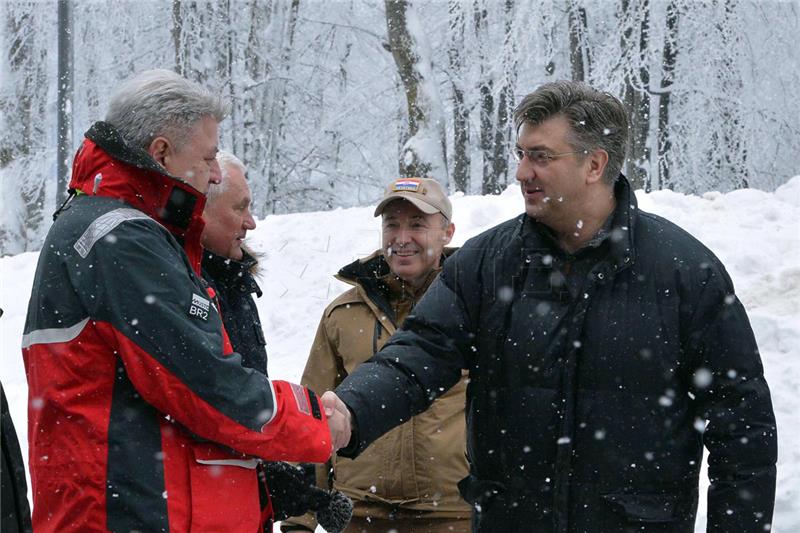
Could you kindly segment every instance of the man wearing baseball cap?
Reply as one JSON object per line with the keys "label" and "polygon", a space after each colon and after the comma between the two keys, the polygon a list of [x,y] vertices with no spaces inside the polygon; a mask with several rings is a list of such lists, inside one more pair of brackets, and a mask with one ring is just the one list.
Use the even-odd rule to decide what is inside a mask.
{"label": "man wearing baseball cap", "polygon": [[[431,178],[401,178],[390,183],[373,215],[382,217],[382,248],[371,255],[343,267],[335,277],[354,286],[334,300],[323,313],[302,379],[304,385],[320,393],[334,388],[357,366],[372,357],[402,323],[438,274],[445,258],[456,250],[445,247],[453,237],[452,206],[442,186]],[[331,465],[318,467],[317,482],[325,488],[335,487],[354,500],[354,511],[348,532],[470,532],[470,508],[458,493],[457,482],[469,475],[465,454],[465,427],[464,414],[466,379],[465,374],[458,384],[434,403],[431,409],[386,434],[354,460],[333,456]],[[284,532],[314,530],[316,524],[308,515],[285,521],[281,527]]]}

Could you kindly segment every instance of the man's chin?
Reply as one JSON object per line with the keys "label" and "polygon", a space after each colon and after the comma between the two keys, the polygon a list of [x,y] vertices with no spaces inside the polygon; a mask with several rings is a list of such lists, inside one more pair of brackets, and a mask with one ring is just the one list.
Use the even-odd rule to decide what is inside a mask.
{"label": "man's chin", "polygon": [[406,279],[410,277],[414,277],[416,269],[412,265],[408,264],[398,264],[398,262],[393,263],[395,264],[390,264],[390,270],[397,276],[401,278]]}
{"label": "man's chin", "polygon": [[542,214],[543,210],[541,204],[537,203],[533,203],[525,202],[525,211],[528,216],[532,218],[540,218]]}
{"label": "man's chin", "polygon": [[241,246],[242,245],[236,245],[231,251],[228,256],[229,258],[237,261],[241,261],[243,258],[243,252]]}

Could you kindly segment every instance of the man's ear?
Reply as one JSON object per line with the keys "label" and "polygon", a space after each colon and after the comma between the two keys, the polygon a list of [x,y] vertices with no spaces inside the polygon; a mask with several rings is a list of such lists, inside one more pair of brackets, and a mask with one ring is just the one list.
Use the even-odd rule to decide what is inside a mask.
{"label": "man's ear", "polygon": [[160,136],[153,139],[148,147],[147,151],[155,161],[165,168],[166,168],[165,158],[172,152],[172,147],[169,140]]}
{"label": "man's ear", "polygon": [[447,227],[443,238],[444,242],[445,245],[449,244],[454,234],[455,229],[455,225],[451,222]]}
{"label": "man's ear", "polygon": [[589,167],[589,172],[587,176],[587,184],[595,183],[602,180],[604,172],[608,162],[609,157],[607,152],[604,149],[598,148],[587,155]]}

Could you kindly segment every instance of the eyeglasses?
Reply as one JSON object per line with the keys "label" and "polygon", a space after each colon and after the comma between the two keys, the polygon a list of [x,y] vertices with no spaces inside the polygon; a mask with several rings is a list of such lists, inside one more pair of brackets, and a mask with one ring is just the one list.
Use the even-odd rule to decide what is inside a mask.
{"label": "eyeglasses", "polygon": [[588,154],[589,150],[580,150],[553,154],[545,150],[541,150],[537,149],[533,150],[526,150],[519,147],[512,148],[512,154],[517,162],[521,162],[525,155],[534,164],[540,166],[545,166],[555,159],[565,156],[575,154]]}

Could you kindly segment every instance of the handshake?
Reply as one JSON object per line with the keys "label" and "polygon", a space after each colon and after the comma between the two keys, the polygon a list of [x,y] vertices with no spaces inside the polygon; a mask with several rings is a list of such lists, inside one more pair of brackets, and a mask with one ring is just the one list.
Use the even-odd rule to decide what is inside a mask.
{"label": "handshake", "polygon": [[[312,480],[305,479],[304,468],[295,466],[282,462],[265,463],[265,472],[273,506],[274,519],[278,521],[294,516],[299,516],[309,511],[314,512],[319,525],[329,532],[342,532],[347,525],[352,515],[352,503],[348,497],[336,490],[327,491],[316,487]],[[335,451],[346,446],[351,438],[351,412],[333,391],[328,391],[319,398],[327,418]],[[306,531],[305,527],[290,525],[282,531],[292,532]]]}
{"label": "handshake", "polygon": [[352,416],[349,409],[338,397],[333,391],[327,391],[319,398],[327,417],[333,443],[334,451],[338,450],[348,445],[350,441],[352,432]]}

